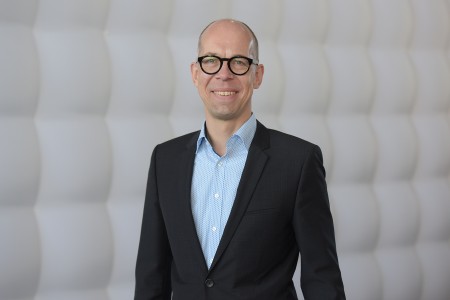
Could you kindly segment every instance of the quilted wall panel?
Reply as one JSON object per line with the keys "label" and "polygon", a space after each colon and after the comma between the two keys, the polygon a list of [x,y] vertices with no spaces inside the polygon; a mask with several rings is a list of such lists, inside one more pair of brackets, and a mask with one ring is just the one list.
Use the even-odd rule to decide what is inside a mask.
{"label": "quilted wall panel", "polygon": [[[369,300],[449,300],[450,294],[450,0],[243,0],[189,0],[0,0],[0,299],[5,300],[110,300],[132,299],[134,270],[148,166],[152,148],[158,143],[178,135],[200,128],[203,120],[203,108],[190,78],[189,63],[195,59],[198,33],[211,20],[224,17],[240,18],[254,29],[260,40],[261,62],[267,67],[263,85],[254,95],[254,113],[266,125],[310,140],[321,146],[324,156],[341,266],[348,299]],[[294,279],[299,292],[298,271]]]}

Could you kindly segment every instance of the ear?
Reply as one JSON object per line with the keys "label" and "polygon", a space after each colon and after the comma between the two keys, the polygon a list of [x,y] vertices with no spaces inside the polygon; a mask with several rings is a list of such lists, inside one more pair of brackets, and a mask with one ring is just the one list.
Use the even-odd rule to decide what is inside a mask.
{"label": "ear", "polygon": [[257,64],[255,74],[253,82],[253,87],[254,89],[258,89],[260,86],[262,82],[264,73],[264,65],[262,64]]}
{"label": "ear", "polygon": [[193,82],[196,87],[198,86],[198,73],[199,75],[198,64],[196,62],[192,62],[190,66],[191,71],[191,75],[192,79]]}

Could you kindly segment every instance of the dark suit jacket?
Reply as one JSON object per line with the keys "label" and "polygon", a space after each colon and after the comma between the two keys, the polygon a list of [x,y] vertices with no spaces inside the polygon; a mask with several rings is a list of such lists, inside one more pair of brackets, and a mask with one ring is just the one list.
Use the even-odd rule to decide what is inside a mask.
{"label": "dark suit jacket", "polygon": [[292,277],[297,265],[299,250],[301,254],[301,286],[305,299],[345,299],[344,291],[336,251],[333,223],[330,211],[321,152],[319,147],[303,140],[277,131],[268,129],[258,122],[256,133],[251,145],[237,192],[236,198],[213,262],[208,270],[197,235],[191,209],[191,183],[198,131],[161,144],[154,148],[151,160],[136,269],[136,282],[135,299],[143,300],[170,299],[173,291],[173,300],[232,300],[236,299],[255,300],[268,300],[297,299]]}

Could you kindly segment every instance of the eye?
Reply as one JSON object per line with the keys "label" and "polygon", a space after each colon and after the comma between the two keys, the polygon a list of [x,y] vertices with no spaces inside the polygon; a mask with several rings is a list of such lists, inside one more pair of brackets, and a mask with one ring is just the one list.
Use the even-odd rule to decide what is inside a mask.
{"label": "eye", "polygon": [[203,57],[202,63],[205,64],[216,64],[218,63],[218,59],[215,57],[205,57],[204,59]]}
{"label": "eye", "polygon": [[238,57],[233,59],[233,65],[241,67],[248,66],[248,60],[244,59],[246,58],[240,58]]}

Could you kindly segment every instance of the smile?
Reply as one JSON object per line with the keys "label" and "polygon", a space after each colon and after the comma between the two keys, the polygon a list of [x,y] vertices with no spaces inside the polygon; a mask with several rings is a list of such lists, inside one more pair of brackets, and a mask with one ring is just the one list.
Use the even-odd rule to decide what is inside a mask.
{"label": "smile", "polygon": [[214,91],[214,94],[221,96],[230,96],[236,94],[236,92],[224,91],[223,92],[219,91]]}

